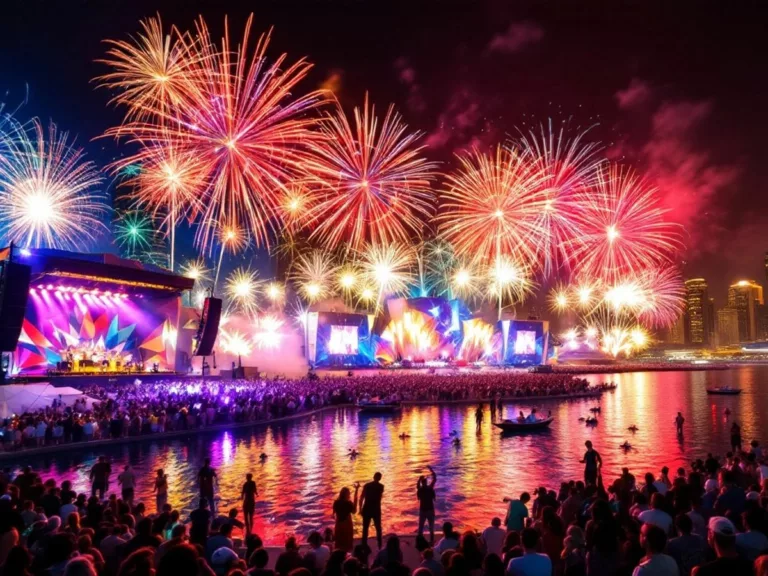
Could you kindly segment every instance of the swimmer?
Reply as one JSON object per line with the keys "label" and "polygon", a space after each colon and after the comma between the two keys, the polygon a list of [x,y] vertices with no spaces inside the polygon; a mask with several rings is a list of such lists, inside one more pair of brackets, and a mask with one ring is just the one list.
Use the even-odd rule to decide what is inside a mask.
{"label": "swimmer", "polygon": [[264,453],[262,452],[259,457],[260,461],[263,463],[267,460],[268,456]]}
{"label": "swimmer", "polygon": [[628,428],[629,431],[634,432],[638,431],[640,429],[634,424],[629,427]]}

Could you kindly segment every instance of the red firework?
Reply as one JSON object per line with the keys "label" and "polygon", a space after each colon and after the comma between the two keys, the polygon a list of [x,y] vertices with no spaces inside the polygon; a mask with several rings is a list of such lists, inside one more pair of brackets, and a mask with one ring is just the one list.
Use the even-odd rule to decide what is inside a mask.
{"label": "red firework", "polygon": [[168,104],[154,100],[144,105],[151,121],[129,121],[112,133],[171,145],[182,154],[196,157],[202,164],[202,175],[207,184],[203,200],[204,207],[196,238],[203,249],[211,248],[218,227],[223,223],[248,229],[257,244],[269,245],[269,233],[281,214],[281,203],[291,184],[302,174],[310,143],[319,136],[313,130],[316,120],[306,113],[324,101],[324,95],[318,91],[293,98],[292,93],[307,74],[311,66],[304,58],[288,66],[285,53],[268,65],[266,55],[271,34],[261,35],[252,50],[250,41],[253,15],[246,23],[242,41],[233,47],[225,20],[225,34],[220,47],[216,46],[202,17],[197,24],[194,64],[195,89],[180,92],[179,99]]}
{"label": "red firework", "polygon": [[665,221],[664,217],[666,210],[662,209],[656,189],[632,171],[615,165],[604,165],[597,170],[595,185],[584,191],[581,197],[584,214],[582,221],[582,236],[573,255],[574,261],[578,261],[580,274],[589,278],[601,278],[609,283],[631,275],[637,276],[647,270],[654,269],[671,262],[677,252],[682,246],[681,226]]}
{"label": "red firework", "polygon": [[537,260],[545,276],[550,276],[563,267],[571,265],[574,252],[581,240],[582,196],[584,192],[593,182],[595,171],[600,161],[598,154],[599,144],[585,141],[586,130],[571,139],[566,136],[563,128],[555,132],[550,121],[547,129],[541,125],[539,134],[533,131],[522,135],[515,143],[527,160],[541,172],[543,177],[539,185],[544,198],[539,211],[534,216],[537,222],[537,228],[543,229],[542,240],[537,246]]}
{"label": "red firework", "polygon": [[437,217],[443,237],[452,244],[458,255],[493,260],[506,255],[515,261],[533,265],[540,247],[549,230],[540,223],[539,218],[548,198],[542,187],[545,176],[541,169],[516,150],[497,146],[495,153],[487,154],[475,150],[470,154],[459,156],[460,170],[447,176],[448,186],[442,193],[441,212]]}
{"label": "red firework", "polygon": [[314,145],[315,160],[310,164],[310,170],[319,181],[318,200],[310,214],[310,221],[314,228],[312,235],[322,241],[326,248],[333,249],[341,242],[346,242],[350,249],[358,250],[367,242],[386,244],[393,242],[409,242],[414,235],[420,232],[424,218],[430,214],[432,206],[432,194],[430,184],[435,175],[436,163],[427,161],[421,154],[423,147],[416,146],[421,134],[417,132],[409,133],[399,114],[390,106],[382,122],[376,117],[374,105],[369,106],[367,94],[362,109],[354,108],[354,128],[339,105],[335,115],[328,115],[320,125],[320,129],[325,138]]}

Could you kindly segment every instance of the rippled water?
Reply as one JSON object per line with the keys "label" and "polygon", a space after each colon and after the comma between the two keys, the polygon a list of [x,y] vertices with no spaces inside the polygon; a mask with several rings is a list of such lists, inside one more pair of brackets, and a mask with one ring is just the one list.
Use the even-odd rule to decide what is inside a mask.
{"label": "rippled water", "polygon": [[[760,437],[768,422],[768,366],[746,366],[727,371],[635,373],[592,377],[596,381],[613,380],[619,384],[617,391],[603,395],[599,426],[591,429],[578,421],[597,402],[589,400],[523,402],[505,404],[505,416],[536,406],[551,411],[556,420],[547,432],[520,436],[503,436],[491,427],[488,412],[481,433],[475,433],[474,405],[450,405],[405,408],[398,416],[365,416],[352,409],[332,410],[301,421],[259,428],[195,434],[185,438],[144,442],[19,460],[16,464],[31,464],[47,478],[71,479],[77,491],[88,491],[87,471],[101,453],[112,459],[114,471],[130,461],[140,479],[136,494],[152,508],[151,475],[160,467],[170,476],[170,502],[189,511],[196,496],[196,472],[207,455],[220,474],[220,511],[235,505],[246,472],[253,472],[259,488],[256,529],[269,543],[282,543],[285,534],[302,534],[331,525],[331,503],[342,486],[369,480],[377,469],[384,475],[384,530],[401,532],[414,531],[417,520],[416,481],[430,463],[438,473],[437,496],[438,522],[452,520],[462,527],[484,528],[494,515],[504,515],[503,495],[514,495],[542,484],[555,488],[562,480],[581,477],[583,469],[578,462],[584,451],[584,440],[591,439],[604,459],[604,476],[613,477],[626,465],[637,475],[668,465],[673,470],[710,451],[723,453],[728,449],[730,424],[736,420],[741,426],[745,441]],[[705,387],[728,384],[743,389],[741,396],[707,396]],[[677,438],[673,421],[679,409],[686,417],[684,439]],[[450,435],[455,430],[463,442],[458,450],[451,445]],[[349,448],[356,448],[361,455],[353,461],[346,455]],[[636,448],[626,453],[618,445],[627,440]],[[269,456],[263,466],[257,459],[263,451]],[[626,430],[632,423],[640,427],[635,435]],[[411,436],[403,441],[397,436],[404,431]],[[727,406],[733,412],[727,418],[723,413]]]}

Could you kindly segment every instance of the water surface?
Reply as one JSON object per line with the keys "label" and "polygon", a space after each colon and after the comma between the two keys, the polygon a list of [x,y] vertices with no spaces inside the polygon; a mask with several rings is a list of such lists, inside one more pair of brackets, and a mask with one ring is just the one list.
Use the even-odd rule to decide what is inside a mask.
{"label": "water surface", "polygon": [[[502,499],[543,484],[555,488],[561,481],[582,476],[581,458],[586,440],[590,438],[604,459],[604,477],[613,478],[627,465],[638,477],[648,470],[657,473],[662,464],[674,469],[709,451],[722,454],[728,449],[730,425],[735,421],[741,425],[745,442],[760,437],[768,424],[768,366],[743,366],[726,371],[632,373],[589,377],[596,381],[616,381],[618,389],[602,396],[599,426],[591,429],[577,420],[598,403],[594,400],[547,400],[505,404],[505,416],[536,406],[556,418],[548,432],[504,437],[491,426],[488,412],[481,433],[475,432],[474,405],[409,406],[398,416],[365,416],[352,409],[335,409],[303,420],[259,428],[194,434],[187,437],[143,442],[19,459],[15,464],[30,464],[47,477],[72,480],[76,491],[88,491],[88,472],[98,455],[108,455],[116,471],[129,461],[140,478],[137,494],[152,509],[151,478],[160,467],[170,476],[170,502],[188,512],[195,503],[197,471],[205,457],[210,457],[220,476],[220,511],[235,505],[246,473],[253,472],[259,488],[256,529],[269,543],[280,544],[287,534],[305,535],[311,530],[332,525],[331,503],[342,486],[368,481],[377,470],[384,474],[384,531],[415,531],[418,509],[415,493],[416,479],[431,464],[438,474],[437,495],[438,522],[450,519],[462,527],[483,529],[494,515],[504,516]],[[743,389],[740,396],[707,396],[706,387],[726,384]],[[677,437],[673,421],[678,410],[686,417],[684,438]],[[451,446],[451,432],[461,437],[461,448]],[[627,453],[618,446],[627,439],[635,448]],[[351,447],[361,452],[353,461],[346,454]],[[634,423],[640,428],[636,434],[626,431]],[[258,458],[262,451],[269,456],[263,465]],[[404,432],[411,438],[398,438]]]}

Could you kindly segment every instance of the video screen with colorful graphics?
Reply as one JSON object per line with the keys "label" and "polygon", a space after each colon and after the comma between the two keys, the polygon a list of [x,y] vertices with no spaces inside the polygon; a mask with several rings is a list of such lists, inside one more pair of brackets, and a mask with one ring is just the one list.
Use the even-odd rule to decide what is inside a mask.
{"label": "video screen with colorful graphics", "polygon": [[180,305],[178,296],[149,298],[136,294],[132,295],[66,286],[38,286],[31,288],[20,338],[13,356],[13,374],[41,374],[51,371],[64,371],[72,373],[85,373],[152,370],[166,371],[175,370],[177,329]]}
{"label": "video screen with colorful graphics", "polygon": [[308,359],[311,365],[317,367],[354,367],[371,366],[375,364],[373,352],[373,340],[370,335],[369,316],[362,314],[327,312],[313,312],[308,314],[307,323],[307,333]]}
{"label": "video screen with colorful graphics", "polygon": [[336,354],[353,355],[358,353],[359,346],[358,337],[358,326],[347,326],[331,325],[330,336],[328,343],[328,352],[331,354]]}
{"label": "video screen with colorful graphics", "polygon": [[536,332],[529,330],[519,330],[516,334],[514,345],[514,353],[518,355],[530,355],[536,353]]}

